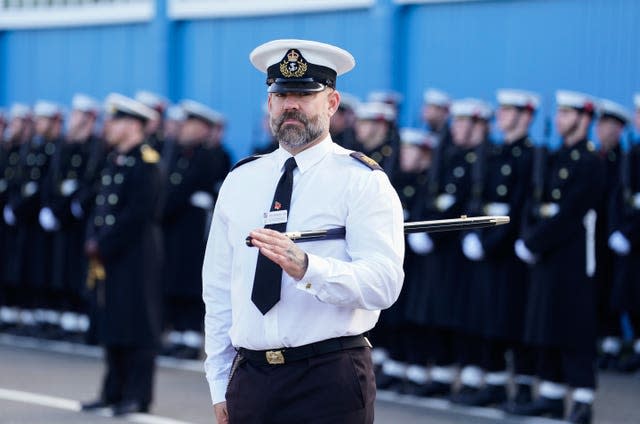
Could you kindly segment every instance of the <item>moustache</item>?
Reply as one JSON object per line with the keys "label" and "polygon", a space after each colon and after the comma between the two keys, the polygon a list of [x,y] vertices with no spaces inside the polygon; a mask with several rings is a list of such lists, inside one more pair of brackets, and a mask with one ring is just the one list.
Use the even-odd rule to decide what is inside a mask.
{"label": "moustache", "polygon": [[286,112],[284,113],[277,119],[276,124],[279,129],[282,126],[283,122],[287,120],[296,120],[302,123],[306,126],[309,122],[307,118],[300,112],[296,111],[292,111],[290,112]]}

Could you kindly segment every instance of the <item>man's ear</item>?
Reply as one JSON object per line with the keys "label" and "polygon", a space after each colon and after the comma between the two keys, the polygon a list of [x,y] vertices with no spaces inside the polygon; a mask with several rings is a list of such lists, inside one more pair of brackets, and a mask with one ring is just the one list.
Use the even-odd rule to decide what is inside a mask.
{"label": "man's ear", "polygon": [[338,91],[334,89],[329,92],[328,96],[329,108],[329,116],[333,116],[337,110],[340,104],[341,97]]}

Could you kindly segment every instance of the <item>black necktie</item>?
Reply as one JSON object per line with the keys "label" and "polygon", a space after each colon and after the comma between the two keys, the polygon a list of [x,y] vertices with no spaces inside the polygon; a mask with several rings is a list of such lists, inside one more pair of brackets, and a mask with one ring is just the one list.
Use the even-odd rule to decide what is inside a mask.
{"label": "black necktie", "polygon": [[[259,252],[258,256],[251,297],[252,300],[264,316],[280,299],[282,271],[281,267],[260,253]],[[293,172],[297,165],[294,158],[290,157],[285,163],[285,171],[278,182],[270,209],[270,211],[287,211],[287,218],[289,215],[290,204],[293,184]],[[287,222],[282,223],[270,224],[264,226],[266,228],[285,233]]]}

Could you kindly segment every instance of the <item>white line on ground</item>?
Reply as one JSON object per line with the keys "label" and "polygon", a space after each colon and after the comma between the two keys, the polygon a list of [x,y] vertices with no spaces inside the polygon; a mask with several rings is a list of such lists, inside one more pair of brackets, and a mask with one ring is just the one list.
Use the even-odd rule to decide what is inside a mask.
{"label": "white line on ground", "polygon": [[[81,411],[81,406],[80,402],[74,400],[56,397],[34,393],[0,388],[0,399],[5,400],[43,406],[51,408],[59,409],[77,412]],[[122,418],[131,423],[146,424],[190,424],[189,422],[148,414],[139,413],[124,415]],[[106,414],[96,414],[107,417],[111,416]]]}

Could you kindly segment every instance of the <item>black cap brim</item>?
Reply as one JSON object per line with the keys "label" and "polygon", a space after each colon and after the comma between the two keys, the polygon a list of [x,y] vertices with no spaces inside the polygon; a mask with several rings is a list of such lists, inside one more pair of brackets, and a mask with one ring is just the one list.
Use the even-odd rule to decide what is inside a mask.
{"label": "black cap brim", "polygon": [[280,79],[279,77],[276,81],[269,85],[268,90],[269,93],[282,93],[305,92],[319,92],[324,90],[327,86],[324,84],[314,81],[309,81],[309,79],[302,79],[298,80],[290,79]]}

